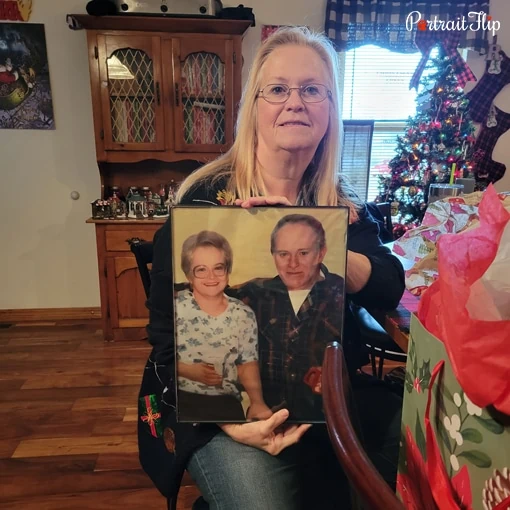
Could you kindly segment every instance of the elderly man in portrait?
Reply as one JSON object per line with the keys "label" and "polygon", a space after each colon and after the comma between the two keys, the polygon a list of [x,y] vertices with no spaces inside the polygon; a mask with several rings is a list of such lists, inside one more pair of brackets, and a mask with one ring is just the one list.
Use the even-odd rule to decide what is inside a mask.
{"label": "elderly man in portrait", "polygon": [[270,246],[278,276],[271,279],[255,279],[235,289],[236,296],[252,308],[256,315],[259,331],[259,361],[264,397],[267,404],[275,409],[283,406],[290,410],[290,420],[310,422],[324,420],[320,390],[320,369],[327,343],[334,340],[341,341],[344,309],[344,279],[328,271],[323,262],[327,250],[325,231],[320,221],[307,214],[289,214],[278,221],[272,232]]}

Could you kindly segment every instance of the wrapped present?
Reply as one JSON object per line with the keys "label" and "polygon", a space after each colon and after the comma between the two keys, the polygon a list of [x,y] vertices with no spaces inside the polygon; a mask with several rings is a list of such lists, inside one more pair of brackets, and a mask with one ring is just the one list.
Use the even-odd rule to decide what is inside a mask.
{"label": "wrapped present", "polygon": [[417,317],[412,315],[402,422],[402,437],[397,485],[398,494],[408,510],[508,510],[510,506],[510,417],[501,414],[492,407],[482,408],[474,404],[457,381],[443,343],[425,329]]}
{"label": "wrapped present", "polygon": [[[453,197],[433,202],[428,207],[422,223],[419,227],[408,231],[399,239],[395,241],[393,249],[396,254],[416,262],[406,273],[406,288],[415,295],[421,295],[432,283],[438,276],[437,242],[443,234],[455,234],[467,231],[478,227],[480,223],[479,206],[487,192],[476,192],[460,197]],[[510,212],[510,195],[501,193],[497,196],[504,207]],[[491,195],[495,194],[491,185]]]}

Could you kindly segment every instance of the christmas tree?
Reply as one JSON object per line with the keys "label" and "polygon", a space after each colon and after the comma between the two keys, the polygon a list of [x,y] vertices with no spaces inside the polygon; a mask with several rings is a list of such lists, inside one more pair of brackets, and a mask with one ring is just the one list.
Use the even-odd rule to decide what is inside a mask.
{"label": "christmas tree", "polygon": [[458,84],[456,70],[449,57],[439,48],[438,57],[432,58],[420,83],[420,91],[417,97],[417,115],[408,119],[404,133],[397,138],[396,156],[387,164],[392,173],[380,176],[378,202],[391,202],[395,238],[400,237],[406,230],[418,226],[422,219],[427,205],[428,190],[431,183],[449,183],[456,177],[472,177],[472,168],[469,159],[473,142],[474,127],[468,115],[468,101]]}

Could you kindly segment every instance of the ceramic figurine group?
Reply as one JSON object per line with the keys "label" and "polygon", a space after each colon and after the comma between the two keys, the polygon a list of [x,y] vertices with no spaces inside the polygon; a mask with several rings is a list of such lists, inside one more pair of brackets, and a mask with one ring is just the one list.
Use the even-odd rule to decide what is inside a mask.
{"label": "ceramic figurine group", "polygon": [[92,217],[95,219],[132,219],[163,218],[168,216],[170,208],[175,204],[176,191],[177,187],[176,183],[172,180],[168,186],[168,192],[166,191],[164,183],[160,185],[158,193],[152,192],[150,188],[146,186],[139,188],[135,186],[130,187],[125,199],[123,199],[121,189],[117,186],[112,186],[110,190],[110,196],[106,199],[98,199],[91,203],[92,209]]}

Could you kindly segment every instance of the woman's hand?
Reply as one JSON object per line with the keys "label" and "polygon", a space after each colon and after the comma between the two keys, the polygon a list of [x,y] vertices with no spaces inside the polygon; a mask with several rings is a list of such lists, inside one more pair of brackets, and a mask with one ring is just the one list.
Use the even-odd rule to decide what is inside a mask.
{"label": "woman's hand", "polygon": [[282,196],[262,196],[258,197],[251,197],[246,200],[236,199],[234,204],[243,208],[250,208],[256,206],[267,206],[280,205],[289,206],[293,205],[286,197]]}
{"label": "woman's hand", "polygon": [[203,362],[190,364],[179,362],[178,365],[178,374],[179,376],[211,386],[217,386],[221,384],[222,378],[215,370],[214,366]]}
{"label": "woman's hand", "polygon": [[249,405],[248,411],[246,416],[248,420],[263,420],[268,418],[272,416],[273,412],[271,410],[263,401],[259,403],[253,403]]}
{"label": "woman's hand", "polygon": [[289,416],[289,410],[283,409],[273,414],[271,417],[265,420],[252,422],[243,424],[217,424],[221,429],[233,439],[238,442],[263,450],[272,455],[277,455],[286,448],[298,442],[305,433],[312,426],[309,424],[281,426]]}
{"label": "woman's hand", "polygon": [[357,293],[365,286],[370,278],[372,270],[371,262],[365,255],[348,250],[347,255],[346,282],[346,291],[349,293]]}

